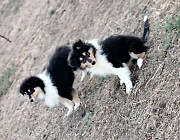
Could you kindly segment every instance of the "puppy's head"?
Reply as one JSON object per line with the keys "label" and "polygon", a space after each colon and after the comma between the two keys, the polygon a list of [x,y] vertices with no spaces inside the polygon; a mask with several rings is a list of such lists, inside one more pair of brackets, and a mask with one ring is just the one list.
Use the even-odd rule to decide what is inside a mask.
{"label": "puppy's head", "polygon": [[85,69],[87,67],[91,67],[96,64],[96,58],[95,56],[96,50],[93,45],[86,43],[85,43],[80,40],[75,43],[74,43],[71,53],[69,54],[68,61],[70,66],[73,67],[79,68],[81,69]]}
{"label": "puppy's head", "polygon": [[[44,88],[45,86],[42,80],[39,78],[35,76],[31,76],[31,77],[26,78],[22,83],[20,87],[20,93],[23,95],[28,95],[30,103],[31,102],[32,102],[39,98],[40,96],[40,94],[44,94],[45,93]],[[42,99],[42,96],[41,97]]]}

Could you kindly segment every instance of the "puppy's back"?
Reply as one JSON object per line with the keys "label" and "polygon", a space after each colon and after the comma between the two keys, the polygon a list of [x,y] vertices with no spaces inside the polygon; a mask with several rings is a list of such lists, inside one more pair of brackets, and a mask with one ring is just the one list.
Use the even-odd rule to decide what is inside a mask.
{"label": "puppy's back", "polygon": [[72,97],[71,94],[73,90],[72,85],[73,87],[74,77],[74,69],[68,65],[68,61],[67,60],[70,50],[71,49],[67,46],[62,46],[57,48],[54,54],[51,58],[49,62],[49,66],[47,67],[47,71],[50,75],[51,79],[53,83],[57,88],[60,96],[67,98],[71,100]]}

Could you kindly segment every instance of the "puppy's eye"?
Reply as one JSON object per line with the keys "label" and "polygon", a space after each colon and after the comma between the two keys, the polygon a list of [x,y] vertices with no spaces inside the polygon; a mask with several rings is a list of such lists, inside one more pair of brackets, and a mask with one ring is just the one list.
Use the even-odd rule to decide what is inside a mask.
{"label": "puppy's eye", "polygon": [[88,52],[85,54],[89,57],[90,57],[90,53]]}
{"label": "puppy's eye", "polygon": [[31,88],[31,92],[34,92],[35,91],[34,87],[32,90]]}
{"label": "puppy's eye", "polygon": [[30,88],[29,90],[28,88],[27,94],[33,94],[35,90],[33,89],[35,88]]}

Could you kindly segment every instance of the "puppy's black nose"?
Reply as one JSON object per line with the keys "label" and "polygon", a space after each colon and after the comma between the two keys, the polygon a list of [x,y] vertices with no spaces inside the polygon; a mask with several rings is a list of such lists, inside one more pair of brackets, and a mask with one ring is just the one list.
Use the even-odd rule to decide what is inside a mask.
{"label": "puppy's black nose", "polygon": [[93,60],[91,64],[94,65],[95,65],[96,62],[94,61]]}
{"label": "puppy's black nose", "polygon": [[30,101],[31,102],[35,101],[31,98]]}

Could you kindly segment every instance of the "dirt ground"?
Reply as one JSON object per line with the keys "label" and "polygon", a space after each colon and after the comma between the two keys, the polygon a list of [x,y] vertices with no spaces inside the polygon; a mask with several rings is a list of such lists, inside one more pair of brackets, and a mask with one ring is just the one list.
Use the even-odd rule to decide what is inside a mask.
{"label": "dirt ground", "polygon": [[[122,140],[145,140],[149,139],[160,140],[168,139],[175,140],[180,140],[180,46],[180,38],[173,32],[167,32],[165,26],[165,22],[168,17],[175,13],[180,15],[180,0],[174,0],[93,0],[64,0],[60,1],[56,0],[1,0],[0,9],[0,35],[4,35],[12,41],[11,43],[0,37],[0,74],[13,63],[16,68],[15,77],[6,94],[0,97],[0,140],[7,140],[88,140],[111,140],[115,139]],[[47,64],[50,57],[58,45],[70,45],[79,39],[88,40],[95,38],[103,39],[113,34],[118,34],[133,35],[141,37],[142,33],[143,17],[147,14],[150,20],[151,32],[147,44],[149,48],[144,64],[140,70],[135,66],[132,70],[132,77],[134,85],[132,94],[126,95],[124,91],[124,87],[119,85],[119,80],[117,76],[111,76],[103,78],[95,77],[91,78],[87,76],[82,83],[80,82],[81,72],[77,70],[74,87],[80,96],[81,100],[81,105],[77,111],[67,118],[63,118],[67,110],[65,107],[61,106],[53,108],[48,108],[41,104],[29,103],[27,98],[20,95],[18,91],[21,81],[28,76],[40,73]],[[169,46],[165,56],[163,51],[168,47]],[[169,38],[171,43],[166,43]]]}

